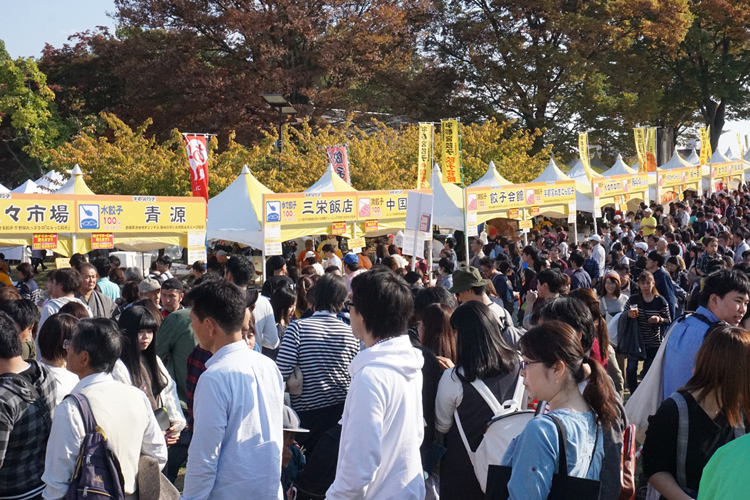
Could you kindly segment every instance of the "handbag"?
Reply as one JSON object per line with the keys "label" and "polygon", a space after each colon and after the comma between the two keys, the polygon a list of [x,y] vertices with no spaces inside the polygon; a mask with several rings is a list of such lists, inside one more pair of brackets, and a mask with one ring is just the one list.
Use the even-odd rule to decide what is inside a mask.
{"label": "handbag", "polygon": [[159,395],[158,403],[159,407],[154,410],[154,415],[160,428],[162,432],[166,432],[172,426],[171,421],[168,413],[166,408],[163,403],[161,395]]}
{"label": "handbag", "polygon": [[[565,428],[557,417],[548,414],[547,416],[552,419],[558,430],[559,455],[558,462],[558,473],[553,475],[551,488],[547,500],[598,500],[599,498],[601,484],[599,480],[595,480],[568,476],[567,455],[567,442]],[[507,500],[510,496],[507,483],[511,480],[512,467],[506,466],[490,465],[487,481],[486,500]],[[589,465],[590,469],[597,448],[599,431],[599,427],[597,424],[593,450]]]}

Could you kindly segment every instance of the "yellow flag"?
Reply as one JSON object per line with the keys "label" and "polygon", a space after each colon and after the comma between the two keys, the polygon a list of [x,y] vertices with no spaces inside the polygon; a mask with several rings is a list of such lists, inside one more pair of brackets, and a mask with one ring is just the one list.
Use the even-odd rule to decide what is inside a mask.
{"label": "yellow flag", "polygon": [[710,145],[709,132],[705,127],[701,127],[700,130],[701,150],[700,155],[700,161],[701,165],[707,165],[710,159],[711,155],[710,149],[711,149]]}
{"label": "yellow flag", "polygon": [[434,126],[430,123],[419,123],[418,176],[417,189],[430,189],[429,183],[432,169],[431,164],[433,141]]}
{"label": "yellow flag", "polygon": [[442,181],[445,183],[462,183],[462,172],[460,142],[460,122],[455,119],[441,121],[442,153],[442,158],[443,162],[442,169]]}
{"label": "yellow flag", "polygon": [[634,131],[635,145],[639,163],[639,172],[647,172],[647,165],[645,143],[645,128],[635,128]]}
{"label": "yellow flag", "polygon": [[578,142],[579,153],[582,164],[585,172],[589,181],[593,177],[588,152],[588,140],[587,133],[579,133]]}
{"label": "yellow flag", "polygon": [[646,153],[646,160],[647,172],[656,172],[657,167],[656,152],[656,128],[647,128],[646,131],[646,145],[645,149]]}
{"label": "yellow flag", "polygon": [[738,131],[737,136],[738,143],[740,150],[740,158],[744,158],[744,153],[743,146],[740,134]]}

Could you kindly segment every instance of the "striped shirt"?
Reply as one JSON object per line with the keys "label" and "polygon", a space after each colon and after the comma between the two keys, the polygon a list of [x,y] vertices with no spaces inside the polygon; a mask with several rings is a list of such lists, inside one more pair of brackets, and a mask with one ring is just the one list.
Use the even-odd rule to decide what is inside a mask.
{"label": "striped shirt", "polygon": [[282,340],[277,357],[277,365],[284,379],[288,378],[298,365],[302,373],[303,387],[302,395],[297,396],[291,395],[291,406],[298,411],[307,411],[331,406],[345,401],[351,380],[348,371],[349,364],[359,352],[361,346],[352,333],[351,327],[338,319],[335,314],[328,311],[314,312],[312,317],[294,322],[289,325]]}

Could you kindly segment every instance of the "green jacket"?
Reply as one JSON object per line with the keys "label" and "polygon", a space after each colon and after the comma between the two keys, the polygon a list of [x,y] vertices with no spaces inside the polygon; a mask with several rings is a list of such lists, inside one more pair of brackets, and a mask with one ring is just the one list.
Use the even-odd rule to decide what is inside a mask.
{"label": "green jacket", "polygon": [[170,375],[176,383],[178,394],[183,410],[187,409],[186,382],[187,372],[187,360],[190,354],[198,343],[191,328],[190,309],[185,308],[176,311],[168,315],[163,321],[156,337],[156,353],[163,361]]}

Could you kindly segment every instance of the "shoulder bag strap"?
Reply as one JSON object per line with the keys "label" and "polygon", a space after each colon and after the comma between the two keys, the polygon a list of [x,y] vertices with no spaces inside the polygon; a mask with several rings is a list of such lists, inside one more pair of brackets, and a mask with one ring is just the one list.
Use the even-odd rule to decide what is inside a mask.
{"label": "shoulder bag strap", "polygon": [[563,424],[558,418],[550,414],[545,415],[552,419],[558,430],[558,442],[559,446],[558,455],[558,474],[564,476],[568,476],[567,457],[567,435]]}
{"label": "shoulder bag strap", "polygon": [[85,433],[94,433],[97,425],[87,398],[82,394],[69,394],[64,398],[72,398],[77,404],[83,420]]}
{"label": "shoulder bag strap", "polygon": [[[494,414],[498,413],[503,409],[501,404],[483,381],[478,378],[471,382],[471,384],[477,391],[484,400],[488,405]],[[522,388],[524,386],[521,384]]]}
{"label": "shoulder bag strap", "polygon": [[687,402],[680,392],[675,392],[669,397],[677,404],[678,410],[678,429],[677,444],[676,465],[677,483],[682,488],[687,488],[686,471],[686,466],[689,426],[689,418]]}

